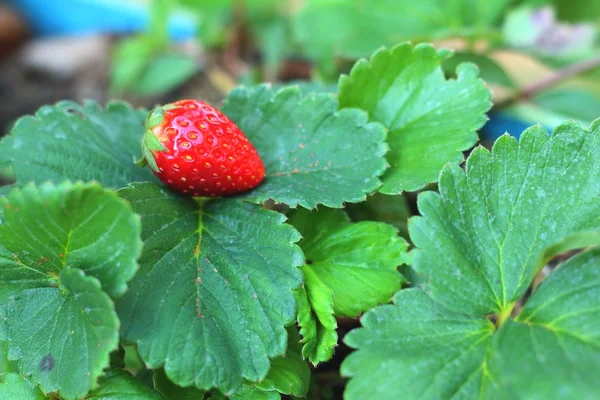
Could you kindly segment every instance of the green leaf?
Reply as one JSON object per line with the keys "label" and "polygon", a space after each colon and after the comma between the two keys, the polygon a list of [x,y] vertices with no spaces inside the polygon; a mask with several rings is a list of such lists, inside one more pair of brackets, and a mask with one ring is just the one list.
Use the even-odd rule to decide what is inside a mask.
{"label": "green leaf", "polygon": [[119,192],[142,217],[144,250],[140,259],[141,269],[131,283],[131,288],[119,302],[117,308],[122,324],[121,333],[125,340],[137,343],[140,355],[150,368],[164,367],[168,378],[182,387],[194,385],[201,389],[217,388],[229,395],[241,386],[243,378],[258,382],[268,374],[270,358],[284,354],[287,342],[286,326],[294,320],[296,308],[292,290],[301,284],[301,274],[298,268],[303,262],[302,252],[294,244],[300,236],[291,226],[283,224],[284,216],[258,206],[233,200],[210,201],[198,203],[191,198],[178,196],[153,184],[147,183],[134,185]]}
{"label": "green leaf", "polygon": [[82,270],[75,268],[66,268],[61,270],[59,278],[55,283],[55,287],[40,287],[25,290],[15,296],[0,309],[0,314],[3,318],[0,325],[0,338],[9,341],[9,359],[18,359],[20,372],[29,376],[45,392],[60,392],[62,397],[69,400],[83,397],[96,386],[96,382],[102,371],[109,363],[109,353],[117,348],[119,339],[119,321],[115,312],[113,302],[101,289],[100,281],[90,276],[86,277]]}
{"label": "green leaf", "polygon": [[[503,325],[494,338],[493,354],[490,365],[492,376],[497,379],[504,392],[517,393],[524,398],[550,398],[559,393],[565,398],[579,399],[594,398],[600,391],[600,383],[597,378],[597,372],[600,368],[600,308],[598,300],[600,296],[600,249],[594,249],[569,260],[552,273],[536,290],[514,322],[510,321]],[[548,380],[548,375],[554,378]]]}
{"label": "green leaf", "polygon": [[255,384],[256,387],[264,391],[271,391],[275,390],[283,394],[292,395],[296,397],[304,397],[307,393],[309,388],[311,372],[308,365],[304,360],[301,353],[302,352],[301,339],[296,326],[288,328],[288,346],[285,356],[273,359],[269,373],[263,381]]}
{"label": "green leaf", "polygon": [[163,398],[158,392],[153,390],[138,379],[126,371],[115,369],[109,369],[106,373],[100,380],[99,387],[90,393],[85,399],[129,400],[162,400]]}
{"label": "green leaf", "polygon": [[416,247],[412,255],[412,267],[426,278],[421,288],[401,291],[394,299],[395,305],[378,307],[366,313],[361,320],[363,327],[345,336],[346,344],[359,349],[344,361],[341,372],[352,377],[346,392],[348,400],[366,398],[376,390],[376,398],[395,398],[399,396],[428,399],[447,398],[543,398],[563,392],[566,398],[593,398],[599,383],[591,376],[600,364],[600,321],[596,299],[599,294],[599,250],[593,250],[567,262],[538,287],[515,320],[510,319],[516,304],[531,285],[534,277],[549,259],[563,251],[600,244],[600,167],[596,160],[600,150],[600,120],[587,130],[572,122],[561,125],[550,136],[539,126],[524,131],[519,142],[507,136],[501,137],[494,145],[491,153],[482,148],[474,150],[466,163],[466,172],[454,166],[445,167],[440,180],[439,193],[425,192],[419,196],[418,206],[422,217],[414,217],[410,224],[411,237]]}
{"label": "green leaf", "polygon": [[420,289],[404,289],[394,297],[394,305],[384,305],[367,312],[361,319],[362,328],[356,329],[347,334],[344,339],[346,344],[360,350],[345,358],[341,368],[341,374],[352,377],[345,391],[345,399],[372,399],[417,398],[430,399],[475,398],[485,372],[482,363],[494,329],[493,324],[485,318],[478,318],[451,310],[430,298]]}
{"label": "green leaf", "polygon": [[37,187],[32,184],[13,191],[5,198],[0,198],[0,208],[4,209],[0,234],[0,285],[16,285],[20,290],[55,286],[61,271],[68,267],[78,268],[100,280],[104,291],[113,297],[123,294],[127,288],[127,283],[137,271],[136,261],[141,252],[140,219],[132,212],[131,207],[114,193],[106,190],[97,184],[65,183],[57,185],[47,183]]}
{"label": "green leaf", "polygon": [[0,398],[5,399],[34,400],[42,400],[46,399],[42,392],[33,385],[32,383],[22,376],[12,373],[2,373],[0,376]]}
{"label": "green leaf", "polygon": [[0,208],[4,211],[0,228],[0,291],[11,300],[1,309],[2,321],[2,337],[9,341],[9,359],[18,359],[21,372],[28,375],[46,392],[60,391],[64,398],[82,397],[96,384],[96,380],[109,361],[109,353],[117,347],[119,323],[111,300],[105,292],[115,296],[122,294],[127,288],[126,282],[134,275],[137,268],[136,260],[141,251],[140,222],[129,206],[115,194],[105,190],[97,184],[78,184],[64,183],[60,185],[45,184],[39,187],[31,185],[13,191],[6,198],[0,198]]}
{"label": "green leaf", "polygon": [[347,204],[345,210],[354,221],[376,221],[388,223],[396,227],[402,237],[408,237],[408,220],[411,215],[411,211],[406,196],[396,196],[386,195],[378,192],[369,196],[365,202],[354,204]]}
{"label": "green leaf", "polygon": [[143,71],[130,86],[129,89],[132,93],[142,96],[152,96],[166,93],[180,86],[193,77],[198,72],[199,68],[196,61],[182,54],[167,54],[169,53],[156,56],[148,62]]}
{"label": "green leaf", "polygon": [[295,296],[298,307],[298,313],[297,318],[303,343],[302,356],[308,359],[314,365],[327,361],[332,358],[334,349],[337,344],[338,337],[337,330],[337,322],[334,316],[333,305],[333,292],[314,276],[311,270],[305,270],[305,286],[295,291]]}
{"label": "green leaf", "polygon": [[18,120],[10,135],[3,138],[0,142],[0,158],[12,164],[19,186],[29,182],[42,183],[47,181],[62,182],[67,179],[89,181],[95,180],[108,187],[121,188],[134,181],[157,181],[150,170],[136,166],[134,161],[141,153],[141,142],[144,132],[145,110],[134,110],[124,103],[111,103],[104,109],[89,101],[84,106],[65,101],[52,106],[45,106],[39,109],[35,116],[27,116]]}
{"label": "green leaf", "polygon": [[[523,133],[520,143],[506,134],[495,143],[491,154],[481,147],[473,151],[467,163],[467,174],[456,167],[445,168],[440,179],[440,196],[430,191],[420,195],[418,203],[422,218],[414,218],[410,226],[411,237],[418,250],[413,253],[413,269],[431,277],[429,289],[432,297],[453,309],[484,314],[502,312],[512,308],[515,301],[521,297],[541,267],[538,256],[549,246],[575,233],[600,228],[599,206],[600,165],[596,162],[600,149],[600,124],[594,122],[589,131],[574,123],[565,123],[557,128],[550,137],[542,127],[534,126]],[[460,291],[448,290],[448,287],[465,289]]]}
{"label": "green leaf", "polygon": [[313,208],[320,204],[332,207],[342,207],[344,202],[358,202],[364,200],[367,193],[374,191],[381,184],[378,178],[385,170],[386,162],[383,156],[387,148],[384,129],[381,125],[367,122],[366,113],[351,109],[337,111],[337,102],[328,95],[312,95],[302,98],[299,89],[292,87],[283,89],[274,94],[266,84],[252,89],[241,88],[233,90],[228,97],[222,109],[243,131],[256,148],[264,162],[267,174],[263,184],[242,197],[261,203],[269,199],[295,207],[299,205],[306,208]]}
{"label": "green leaf", "polygon": [[454,78],[456,77],[456,70],[461,63],[471,63],[477,65],[480,73],[480,77],[487,83],[495,84],[510,88],[516,88],[516,85],[503,68],[493,59],[483,54],[467,52],[455,52],[453,56],[443,61],[442,66],[444,73],[448,76]]}
{"label": "green leaf", "polygon": [[329,360],[337,343],[336,323],[335,316],[355,317],[377,304],[389,302],[392,295],[399,290],[404,279],[397,271],[397,267],[406,261],[406,242],[397,235],[397,231],[390,225],[374,222],[351,223],[345,213],[339,210],[326,209],[316,212],[298,210],[291,214],[290,221],[305,238],[299,243],[307,258],[307,264],[303,268],[305,279],[304,288],[297,291],[296,296],[298,304],[298,320],[304,345],[302,351],[303,356],[315,364]]}
{"label": "green leaf", "polygon": [[212,400],[280,400],[281,398],[280,394],[275,391],[264,391],[257,388],[253,386],[245,384],[234,394],[228,397],[220,393],[213,393],[211,399]]}
{"label": "green leaf", "polygon": [[441,169],[448,163],[457,164],[463,160],[463,151],[472,147],[478,138],[476,132],[486,121],[485,113],[490,107],[490,92],[477,76],[477,70],[472,64],[463,64],[458,67],[456,80],[445,80],[439,64],[451,54],[446,50],[435,50],[431,45],[418,45],[402,44],[390,50],[383,49],[375,53],[369,61],[362,60],[355,64],[349,76],[342,76],[339,83],[340,91],[340,108],[357,107],[369,112],[369,120],[380,122],[389,129],[388,141],[391,151],[386,155],[391,167],[384,176],[380,191],[387,194],[397,194],[403,191],[415,191],[438,179]]}
{"label": "green leaf", "polygon": [[205,393],[203,391],[193,387],[183,388],[170,381],[166,375],[163,369],[154,370],[153,378],[154,386],[163,396],[164,400],[200,400],[204,399]]}
{"label": "green leaf", "polygon": [[[291,214],[290,221],[304,238],[300,242],[308,263],[302,268],[306,276],[309,270],[311,275],[333,293],[334,303],[333,311],[336,317],[348,316],[353,318],[378,304],[389,302],[393,294],[399,290],[404,279],[396,269],[407,261],[406,242],[399,237],[395,228],[383,223],[367,221],[352,224],[342,210],[323,209],[316,212],[298,210]],[[310,284],[313,279],[307,279],[305,286],[310,289]]]}

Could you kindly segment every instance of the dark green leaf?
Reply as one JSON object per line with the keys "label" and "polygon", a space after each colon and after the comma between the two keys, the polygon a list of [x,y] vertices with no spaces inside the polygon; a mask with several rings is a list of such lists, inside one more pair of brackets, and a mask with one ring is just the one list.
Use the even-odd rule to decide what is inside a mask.
{"label": "dark green leaf", "polygon": [[285,216],[254,205],[233,200],[212,201],[199,204],[192,199],[175,195],[154,184],[135,184],[119,192],[143,218],[144,251],[140,260],[141,268],[131,284],[131,288],[117,306],[122,324],[122,335],[127,340],[136,342],[141,356],[150,368],[164,367],[168,378],[182,386],[194,385],[202,389],[217,388],[230,395],[241,386],[243,378],[257,382],[266,376],[270,365],[269,358],[284,354],[287,342],[286,325],[293,321],[296,309],[292,290],[301,284],[301,273],[297,267],[303,263],[302,252],[294,244],[300,236],[291,226],[283,224]]}
{"label": "dark green leaf", "polygon": [[343,361],[341,374],[352,377],[345,391],[345,399],[384,399],[417,398],[428,399],[475,398],[486,372],[481,366],[487,349],[490,344],[494,326],[488,320],[453,311],[428,297],[421,289],[405,289],[395,296],[393,305],[380,306],[366,313],[361,319],[362,328],[352,331],[344,337],[345,344],[358,349]]}
{"label": "dark green leaf", "polygon": [[295,207],[299,205],[306,208],[313,208],[320,204],[332,207],[342,207],[344,202],[358,202],[364,200],[367,193],[374,191],[380,184],[378,177],[385,171],[386,163],[383,156],[387,148],[385,141],[385,131],[381,125],[367,122],[367,115],[362,111],[350,109],[336,112],[337,102],[328,95],[313,95],[303,98],[297,88],[292,87],[283,89],[274,94],[266,84],[250,89],[240,88],[230,92],[222,110],[240,127],[256,148],[265,163],[267,175],[263,184],[243,197],[256,202],[262,202],[269,199]]}
{"label": "dark green leaf", "polygon": [[375,193],[368,197],[366,202],[355,204],[347,204],[345,210],[354,221],[366,221],[368,220],[389,223],[398,229],[402,237],[408,237],[408,220],[411,215],[411,211],[406,196],[397,196],[385,195],[381,193]]}
{"label": "dark green leaf", "polygon": [[[85,399],[126,400],[163,400],[163,397],[156,391],[144,384],[142,381],[125,371],[116,369],[109,369],[99,382],[99,387],[90,393]],[[201,398],[195,398],[201,400]],[[184,400],[184,398],[179,399]]]}
{"label": "dark green leaf", "polygon": [[[596,162],[600,149],[600,124],[595,123],[589,131],[574,123],[567,123],[557,128],[551,138],[542,127],[532,127],[524,132],[519,142],[505,135],[495,143],[491,154],[483,148],[476,149],[469,158],[466,173],[456,167],[446,168],[440,179],[440,196],[430,191],[419,196],[419,209],[424,218],[414,218],[410,226],[411,238],[419,249],[413,253],[413,269],[430,276],[430,292],[432,297],[454,309],[484,314],[499,313],[512,309],[515,301],[521,297],[541,267],[539,257],[545,248],[577,232],[600,228],[600,197],[600,165]],[[447,289],[461,287],[459,291]]]}
{"label": "dark green leaf", "polygon": [[69,400],[83,397],[96,386],[96,382],[102,371],[109,363],[109,353],[117,348],[119,337],[119,321],[115,312],[113,302],[101,289],[100,281],[90,276],[86,277],[83,271],[75,268],[66,268],[61,271],[54,287],[42,287],[25,290],[15,296],[0,309],[3,319],[0,325],[0,337],[4,340],[9,340],[8,359],[18,359],[20,372],[31,377],[32,381],[38,384],[44,392],[59,392],[63,398]]}
{"label": "dark green leaf", "polygon": [[220,393],[213,393],[211,399],[214,400],[280,400],[281,398],[280,394],[275,391],[264,391],[250,385],[244,384],[240,389],[240,390],[231,396],[227,397]]}
{"label": "dark green leaf", "polygon": [[8,400],[12,399],[25,400],[42,400],[46,399],[42,392],[33,385],[32,383],[22,376],[12,373],[2,373],[0,376],[0,398]]}
{"label": "dark green leaf", "polygon": [[288,328],[288,346],[285,356],[276,358],[272,360],[271,367],[268,374],[264,380],[254,386],[264,391],[278,391],[279,393],[291,395],[298,397],[304,397],[307,393],[309,388],[311,372],[308,365],[301,355],[302,350],[301,339],[297,329],[294,325],[293,327]]}
{"label": "dark green leaf", "polygon": [[0,289],[3,296],[10,295],[9,301],[0,311],[3,317],[1,337],[9,341],[9,359],[18,359],[21,373],[33,376],[33,380],[46,392],[60,391],[62,396],[68,399],[84,396],[96,384],[96,380],[109,362],[109,353],[117,347],[119,323],[112,302],[104,291],[115,296],[122,294],[127,288],[126,283],[134,274],[137,268],[136,260],[141,251],[140,222],[129,206],[114,193],[106,191],[97,184],[75,184],[66,183],[59,185],[45,184],[39,187],[32,185],[13,191],[5,198],[0,198],[0,205],[4,213],[0,227]]}
{"label": "dark green leaf", "polygon": [[17,121],[11,135],[4,137],[0,143],[0,157],[12,165],[19,185],[23,185],[29,182],[42,183],[47,181],[62,182],[67,179],[89,181],[95,180],[108,187],[121,188],[134,181],[157,181],[150,170],[136,166],[133,160],[140,157],[145,115],[145,110],[134,110],[124,103],[110,103],[105,110],[94,103],[89,102],[84,106],[71,102],[61,102],[53,106],[45,106],[39,109],[35,116],[26,116]]}
{"label": "dark green leaf", "polygon": [[154,386],[163,396],[164,400],[200,400],[204,399],[205,392],[194,387],[183,388],[170,381],[166,375],[163,369],[158,369],[154,371],[153,378]]}
{"label": "dark green leaf", "polygon": [[388,140],[391,150],[386,156],[392,166],[383,177],[383,185],[380,191],[387,194],[393,194],[421,189],[428,183],[437,181],[441,169],[448,163],[457,164],[463,160],[463,151],[472,147],[478,138],[476,132],[486,121],[485,113],[490,107],[490,93],[478,77],[476,68],[470,64],[463,64],[458,67],[456,80],[445,80],[439,64],[451,54],[446,50],[435,50],[432,46],[403,44],[389,50],[383,49],[374,54],[370,61],[360,60],[353,68],[349,76],[343,76],[340,80],[340,107],[357,107],[369,112],[370,120],[380,122],[389,129]]}
{"label": "dark green leaf", "polygon": [[0,253],[1,285],[12,284],[19,286],[18,290],[54,286],[62,269],[69,267],[78,268],[100,280],[103,290],[115,298],[125,292],[128,282],[138,269],[136,261],[141,251],[142,244],[139,237],[141,232],[140,219],[131,210],[130,206],[112,192],[107,191],[97,184],[79,184],[64,183],[59,185],[45,184],[38,187],[31,185],[13,191],[5,198],[0,198],[0,206],[4,211],[0,233]]}

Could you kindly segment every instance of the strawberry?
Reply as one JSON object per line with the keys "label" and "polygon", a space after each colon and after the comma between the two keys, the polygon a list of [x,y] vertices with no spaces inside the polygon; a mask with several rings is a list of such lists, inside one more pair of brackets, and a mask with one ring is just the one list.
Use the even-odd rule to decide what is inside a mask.
{"label": "strawberry", "polygon": [[141,165],[148,164],[159,179],[173,190],[196,196],[209,197],[234,195],[258,186],[266,176],[263,162],[252,144],[238,127],[217,109],[204,102],[196,100],[181,100],[174,103],[154,109],[148,116],[143,144],[144,159],[140,160]]}

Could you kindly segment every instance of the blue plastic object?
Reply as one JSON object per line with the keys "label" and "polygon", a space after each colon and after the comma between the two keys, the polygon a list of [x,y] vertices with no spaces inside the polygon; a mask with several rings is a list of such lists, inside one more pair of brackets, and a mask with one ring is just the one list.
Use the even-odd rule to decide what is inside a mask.
{"label": "blue plastic object", "polygon": [[[492,141],[494,141],[506,133],[518,139],[520,137],[522,132],[531,126],[536,124],[538,122],[526,121],[514,117],[507,113],[501,112],[493,112],[488,115],[489,119],[488,121],[481,130],[481,134],[482,138]],[[544,125],[544,127],[548,132],[552,131],[553,127]]]}
{"label": "blue plastic object", "polygon": [[[36,34],[47,36],[58,35],[113,34],[129,34],[143,31],[149,23],[149,7],[150,1],[142,2],[138,0],[9,0],[8,2],[14,6],[28,22]],[[169,33],[172,40],[176,42],[181,41],[195,37],[198,29],[197,21],[188,14],[175,13],[169,20]]]}

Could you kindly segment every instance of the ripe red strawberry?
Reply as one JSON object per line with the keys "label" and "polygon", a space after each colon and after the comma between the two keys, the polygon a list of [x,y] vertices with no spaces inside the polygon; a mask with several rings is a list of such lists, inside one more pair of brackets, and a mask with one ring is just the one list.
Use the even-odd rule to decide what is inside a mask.
{"label": "ripe red strawberry", "polygon": [[264,164],[252,144],[240,129],[222,113],[205,102],[194,100],[183,100],[157,108],[150,113],[146,123],[146,132],[143,143],[144,158],[140,162],[149,164],[156,176],[168,186],[177,191],[196,196],[225,196],[238,194],[258,186],[264,178],[265,174]]}

